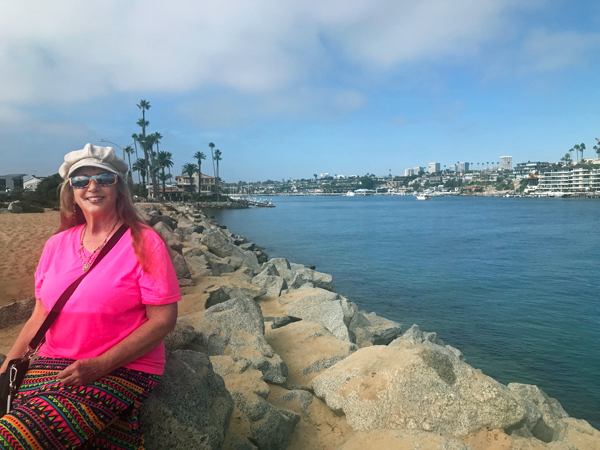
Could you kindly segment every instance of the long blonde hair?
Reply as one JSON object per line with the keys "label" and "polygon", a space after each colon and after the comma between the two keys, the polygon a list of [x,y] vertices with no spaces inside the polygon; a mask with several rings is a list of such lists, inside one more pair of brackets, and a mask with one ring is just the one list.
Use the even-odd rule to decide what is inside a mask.
{"label": "long blonde hair", "polygon": [[[123,223],[128,225],[131,231],[134,252],[144,271],[151,273],[153,272],[149,259],[149,251],[147,248],[143,230],[151,230],[151,232],[155,232],[144,220],[135,209],[130,192],[127,185],[119,174],[116,186],[117,190],[117,195],[116,206],[118,217]],[[80,207],[75,203],[73,190],[68,179],[61,184],[60,201],[60,226],[56,233],[64,231],[79,225],[85,224],[86,220]]]}

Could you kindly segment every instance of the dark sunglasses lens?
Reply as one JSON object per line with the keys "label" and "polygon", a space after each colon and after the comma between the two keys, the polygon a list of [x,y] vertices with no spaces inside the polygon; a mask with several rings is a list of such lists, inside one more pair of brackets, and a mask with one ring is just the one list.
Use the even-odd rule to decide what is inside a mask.
{"label": "dark sunglasses lens", "polygon": [[87,187],[90,181],[90,177],[86,176],[77,176],[75,177],[71,177],[71,185],[75,188],[82,188]]}
{"label": "dark sunglasses lens", "polygon": [[97,183],[102,186],[108,186],[116,183],[116,175],[107,173],[105,174],[100,174],[96,176]]}

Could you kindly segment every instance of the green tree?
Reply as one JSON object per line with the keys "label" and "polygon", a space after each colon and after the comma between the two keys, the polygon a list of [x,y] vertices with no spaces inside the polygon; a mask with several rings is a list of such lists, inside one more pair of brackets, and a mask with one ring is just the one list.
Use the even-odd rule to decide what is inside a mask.
{"label": "green tree", "polygon": [[213,175],[216,179],[216,174],[214,156],[214,150],[215,144],[211,142],[207,145],[210,147],[211,151],[211,156],[213,168]]}
{"label": "green tree", "polygon": [[134,148],[129,145],[122,149],[128,156],[129,167],[128,174],[128,183],[133,184],[132,173],[131,156],[134,152]]}
{"label": "green tree", "polygon": [[219,149],[215,150],[214,159],[216,163],[216,175],[215,180],[216,186],[217,202],[219,202],[220,186],[219,167],[219,163],[222,159],[222,153]]}
{"label": "green tree", "polygon": [[165,183],[168,178],[165,174],[165,169],[173,166],[174,164],[172,160],[172,153],[167,151],[158,151],[156,161],[161,170],[161,174],[160,178],[162,182],[163,198],[166,198],[166,188]]}
{"label": "green tree", "polygon": [[599,143],[593,147],[593,148],[596,153],[599,159],[600,157],[600,139],[596,138],[596,141]]}
{"label": "green tree", "polygon": [[132,167],[133,170],[138,172],[142,179],[142,182],[144,186],[146,186],[146,182],[145,180],[147,172],[147,167],[146,160],[143,158],[138,158]]}
{"label": "green tree", "polygon": [[193,156],[198,162],[198,166],[199,186],[199,191],[201,195],[202,175],[201,170],[202,160],[206,160],[206,156],[203,152],[197,151]]}
{"label": "green tree", "polygon": [[[583,153],[585,149],[586,151],[586,147],[584,143],[580,143],[582,144],[576,145],[574,146],[574,150],[581,153],[581,158],[578,160],[581,161],[583,160]],[[578,156],[578,153],[577,154]]]}
{"label": "green tree", "polygon": [[572,159],[570,153],[568,152],[575,150],[573,149],[569,150],[560,160],[565,164],[563,165],[569,165],[572,163]]}
{"label": "green tree", "polygon": [[182,169],[182,174],[190,177],[191,192],[193,195],[194,191],[194,187],[193,178],[194,174],[198,171],[198,168],[196,164],[190,163],[185,163]]}

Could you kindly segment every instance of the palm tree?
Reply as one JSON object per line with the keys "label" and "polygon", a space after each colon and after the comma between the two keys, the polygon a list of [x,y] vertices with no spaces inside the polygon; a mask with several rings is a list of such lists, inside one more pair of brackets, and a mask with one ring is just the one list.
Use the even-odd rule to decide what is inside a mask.
{"label": "palm tree", "polygon": [[211,142],[207,145],[211,148],[211,155],[213,167],[213,176],[217,177],[216,176],[215,166],[214,157],[214,151],[215,144]]}
{"label": "palm tree", "polygon": [[139,104],[137,104],[138,108],[142,110],[143,116],[143,120],[145,120],[145,111],[151,108],[151,106],[149,102],[145,100],[141,99]]}
{"label": "palm tree", "polygon": [[579,152],[581,152],[581,157],[580,162],[583,158],[583,153],[586,148],[586,147],[584,143],[580,143],[582,144],[576,145],[571,149],[577,152],[576,155],[579,156]]}
{"label": "palm tree", "polygon": [[146,184],[145,180],[147,172],[146,171],[147,167],[146,160],[143,158],[138,158],[135,162],[132,167],[133,170],[139,172],[139,174],[142,178],[142,182],[145,187]]}
{"label": "palm tree", "polygon": [[600,139],[596,138],[596,141],[599,143],[593,147],[599,159],[600,157]]}
{"label": "palm tree", "polygon": [[128,182],[133,182],[131,173],[132,169],[131,162],[131,155],[134,151],[134,149],[129,145],[122,149],[128,156],[129,167],[128,174]]}
{"label": "palm tree", "polygon": [[577,149],[575,149],[574,147],[570,149],[569,150],[570,153],[575,152],[576,152],[576,156],[578,156]]}
{"label": "palm tree", "polygon": [[[572,161],[571,155],[568,151],[561,159],[562,162],[563,160],[564,165],[570,165]],[[569,151],[571,151],[570,149]]]}
{"label": "palm tree", "polygon": [[218,150],[215,150],[214,160],[216,161],[216,177],[215,181],[216,181],[217,202],[219,202],[219,190],[220,190],[219,186],[220,182],[219,173],[219,161],[222,160],[221,155],[222,155],[221,151],[217,149]]}
{"label": "palm tree", "polygon": [[198,162],[198,166],[199,186],[199,191],[201,195],[201,190],[202,180],[201,175],[202,177],[201,168],[202,160],[206,160],[206,156],[203,152],[197,151],[193,156]]}
{"label": "palm tree", "polygon": [[191,190],[192,195],[194,190],[193,187],[193,179],[194,173],[196,173],[198,169],[196,164],[190,163],[185,163],[182,169],[182,174],[184,175],[188,175],[190,178]]}
{"label": "palm tree", "polygon": [[165,168],[171,168],[174,164],[172,160],[172,156],[173,156],[171,152],[163,151],[158,151],[156,161],[162,172],[160,178],[162,182],[163,194],[163,198],[165,198],[166,191],[165,186],[165,182],[168,178],[165,174]]}

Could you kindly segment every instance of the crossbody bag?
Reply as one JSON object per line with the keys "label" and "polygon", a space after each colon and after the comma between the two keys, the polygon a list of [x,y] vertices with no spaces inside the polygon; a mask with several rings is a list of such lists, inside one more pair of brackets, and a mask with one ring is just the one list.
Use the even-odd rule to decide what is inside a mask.
{"label": "crossbody bag", "polygon": [[7,370],[0,376],[0,418],[12,411],[12,403],[29,367],[31,360],[36,357],[39,350],[45,341],[45,335],[73,293],[82,281],[100,262],[116,244],[125,233],[129,227],[124,223],[113,235],[102,249],[92,264],[89,270],[74,281],[63,293],[59,298],[42,324],[36,334],[30,342],[26,351],[22,357],[11,360],[8,364]]}

